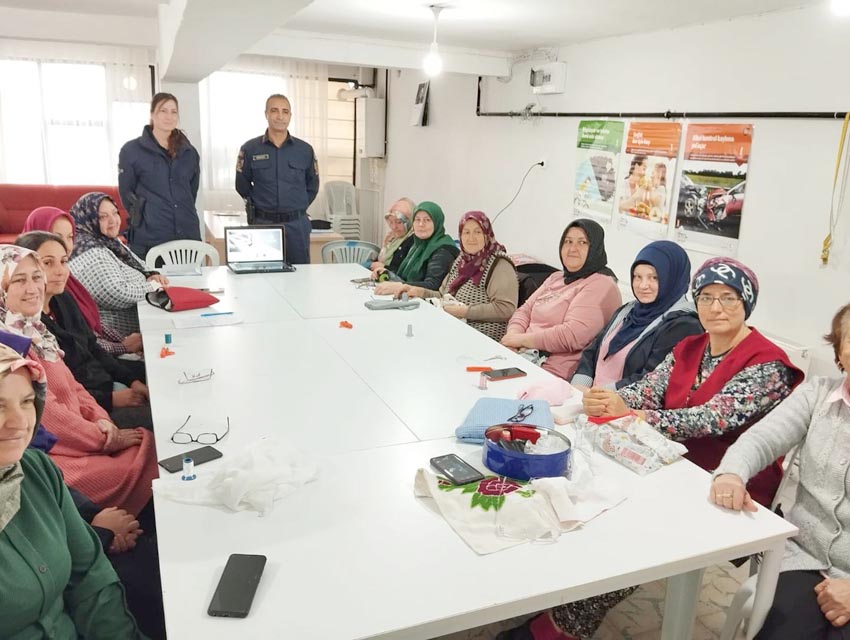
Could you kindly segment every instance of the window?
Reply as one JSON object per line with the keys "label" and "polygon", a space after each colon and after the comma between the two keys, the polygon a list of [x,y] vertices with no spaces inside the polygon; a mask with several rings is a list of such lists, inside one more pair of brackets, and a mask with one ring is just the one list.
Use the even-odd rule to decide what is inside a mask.
{"label": "window", "polygon": [[[121,99],[111,88],[113,65],[38,60],[0,59],[0,182],[42,184],[117,184],[117,158],[121,147],[126,141],[139,135],[142,127],[148,120],[149,92],[141,92],[146,101]],[[150,85],[147,67],[125,67],[118,67],[119,81],[138,84],[140,79]]]}
{"label": "window", "polygon": [[353,183],[354,159],[355,142],[354,137],[354,100],[341,100],[337,97],[340,89],[349,89],[348,83],[339,81],[328,81],[328,148],[327,166],[323,174],[326,181],[342,181]]}

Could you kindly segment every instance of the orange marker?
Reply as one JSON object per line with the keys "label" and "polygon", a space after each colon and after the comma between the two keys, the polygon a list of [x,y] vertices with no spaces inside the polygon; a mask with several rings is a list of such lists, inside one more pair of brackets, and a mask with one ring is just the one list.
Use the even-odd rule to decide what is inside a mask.
{"label": "orange marker", "polygon": [[466,369],[467,372],[485,372],[492,371],[492,367],[486,366],[467,366]]}
{"label": "orange marker", "polygon": [[160,353],[160,358],[164,358],[173,355],[175,355],[175,352],[171,350],[164,346],[161,350]]}
{"label": "orange marker", "polygon": [[345,320],[341,321],[340,320],[339,326],[340,328],[351,329],[353,328],[353,325],[349,322]]}

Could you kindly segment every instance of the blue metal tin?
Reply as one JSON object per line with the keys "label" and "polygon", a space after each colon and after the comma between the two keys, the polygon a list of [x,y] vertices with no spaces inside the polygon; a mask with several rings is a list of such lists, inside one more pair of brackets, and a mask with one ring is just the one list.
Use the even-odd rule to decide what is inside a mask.
{"label": "blue metal tin", "polygon": [[533,427],[541,432],[548,432],[565,441],[568,449],[560,452],[548,454],[529,454],[502,448],[498,443],[485,436],[482,457],[483,464],[495,474],[514,479],[526,481],[533,478],[569,476],[571,469],[571,444],[568,438],[557,431],[543,427]]}

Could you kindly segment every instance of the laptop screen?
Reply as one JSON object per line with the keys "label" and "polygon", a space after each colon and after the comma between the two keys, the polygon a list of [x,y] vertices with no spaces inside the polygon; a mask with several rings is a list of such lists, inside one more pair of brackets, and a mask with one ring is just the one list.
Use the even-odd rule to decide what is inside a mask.
{"label": "laptop screen", "polygon": [[234,263],[255,262],[284,261],[284,247],[282,231],[281,227],[231,227],[225,229],[226,258],[228,264]]}

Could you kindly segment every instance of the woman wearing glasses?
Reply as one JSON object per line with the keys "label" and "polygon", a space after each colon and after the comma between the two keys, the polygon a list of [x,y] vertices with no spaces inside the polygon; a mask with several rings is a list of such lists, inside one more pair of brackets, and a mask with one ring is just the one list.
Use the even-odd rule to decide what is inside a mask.
{"label": "woman wearing glasses", "polygon": [[[703,264],[693,279],[692,288],[700,321],[707,333],[683,338],[656,369],[637,382],[616,391],[594,387],[584,395],[584,409],[589,416],[621,416],[633,411],[670,439],[684,442],[688,449],[686,457],[706,470],[715,470],[729,446],[750,426],[765,416],[785,398],[802,379],[803,373],[792,365],[783,351],[745,323],[754,308],[758,294],[758,279],[748,267],[731,258],[713,258]],[[524,626],[501,634],[498,640],[557,639],[591,638],[602,622],[606,613],[637,589],[632,587],[558,607],[531,620]],[[774,462],[752,478],[747,487],[754,500],[769,506],[781,479],[781,467]]]}
{"label": "woman wearing glasses", "polygon": [[663,361],[677,343],[685,337],[703,332],[693,304],[684,297],[689,287],[691,265],[687,254],[677,243],[664,240],[650,243],[639,252],[631,267],[631,285],[635,299],[617,310],[611,320],[582,354],[580,362],[571,383],[582,390],[595,386],[615,390],[637,381]]}
{"label": "woman wearing glasses", "polygon": [[368,265],[376,279],[379,272],[385,269],[396,273],[413,243],[413,231],[412,224],[413,212],[416,205],[414,201],[409,198],[403,197],[395,202],[385,216],[385,220],[389,230],[384,239],[383,245],[378,256],[377,260]]}
{"label": "woman wearing glasses", "polygon": [[773,604],[757,640],[781,640],[789,638],[805,638],[809,640],[839,640],[850,638],[850,513],[848,506],[850,459],[850,308],[848,303],[833,316],[830,333],[824,337],[833,347],[836,364],[844,375],[840,377],[813,377],[798,387],[789,399],[745,434],[727,451],[715,472],[710,494],[710,501],[727,509],[757,511],[745,486],[747,480],[775,459],[799,447],[799,480],[793,505],[786,518],[800,530],[787,544]]}
{"label": "woman wearing glasses", "polygon": [[41,321],[45,292],[45,276],[37,252],[11,245],[0,245],[0,330],[32,338],[31,356],[43,366],[50,380],[47,405],[41,422],[46,429],[57,436],[58,440],[49,455],[63,472],[67,483],[101,506],[122,508],[133,514],[139,514],[152,497],[151,484],[157,473],[153,434],[141,428],[121,430],[109,420],[109,415],[75,379],[63,360],[63,354],[55,338]]}
{"label": "woman wearing glasses", "polygon": [[530,358],[554,374],[567,380],[571,378],[578,364],[582,352],[602,329],[622,302],[615,275],[607,266],[607,256],[604,244],[604,230],[597,222],[587,219],[578,219],[568,225],[559,240],[559,252],[564,269],[553,273],[512,316],[501,343],[509,348],[528,353]]}

